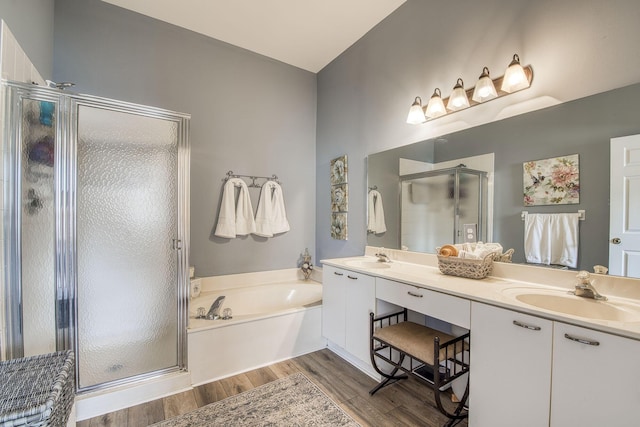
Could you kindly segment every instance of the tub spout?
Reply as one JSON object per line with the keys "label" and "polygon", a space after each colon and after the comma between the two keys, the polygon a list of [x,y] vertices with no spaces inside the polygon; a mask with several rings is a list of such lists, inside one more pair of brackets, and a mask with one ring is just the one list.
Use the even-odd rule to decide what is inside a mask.
{"label": "tub spout", "polygon": [[214,301],[209,310],[207,314],[206,318],[210,320],[215,320],[220,318],[219,312],[225,299],[225,296],[220,296]]}

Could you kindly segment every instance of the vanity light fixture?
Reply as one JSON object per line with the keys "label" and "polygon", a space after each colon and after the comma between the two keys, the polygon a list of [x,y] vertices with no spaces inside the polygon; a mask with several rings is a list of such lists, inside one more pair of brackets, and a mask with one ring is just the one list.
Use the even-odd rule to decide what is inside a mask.
{"label": "vanity light fixture", "polygon": [[472,100],[476,102],[480,103],[496,98],[498,95],[494,84],[489,75],[489,69],[486,67],[484,67],[473,92]]}
{"label": "vanity light fixture", "polygon": [[[530,87],[533,77],[532,65],[522,66],[518,55],[514,54],[512,60],[503,76],[493,79],[489,75],[489,69],[484,67],[475,87],[465,90],[463,80],[459,77],[449,98],[443,99],[439,88],[435,89],[426,107],[422,106],[421,97],[416,97],[411,107],[406,122],[410,124],[418,124],[486,102]],[[422,114],[418,109],[423,110]]]}
{"label": "vanity light fixture", "polygon": [[446,113],[445,105],[443,101],[441,96],[441,92],[439,88],[436,88],[433,94],[430,99],[426,108],[425,116],[432,119],[445,115]]}
{"label": "vanity light fixture", "polygon": [[464,88],[464,83],[462,79],[458,77],[456,84],[453,89],[452,93],[449,98],[447,105],[447,109],[453,111],[457,111],[466,108],[470,106],[468,97]]}
{"label": "vanity light fixture", "polygon": [[417,96],[414,101],[410,109],[407,119],[407,123],[412,124],[418,124],[422,123],[426,121],[425,113],[423,109],[422,104],[421,97]]}

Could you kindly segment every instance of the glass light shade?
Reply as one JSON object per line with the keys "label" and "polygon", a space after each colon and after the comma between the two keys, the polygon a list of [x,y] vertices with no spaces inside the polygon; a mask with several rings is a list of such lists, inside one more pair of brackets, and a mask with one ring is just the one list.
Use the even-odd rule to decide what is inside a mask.
{"label": "glass light shade", "polygon": [[449,98],[447,105],[447,108],[452,111],[457,111],[469,107],[469,101],[465,90],[463,86],[464,84],[462,79],[458,78],[457,82],[453,89],[452,93]]}
{"label": "glass light shade", "polygon": [[433,94],[428,103],[425,115],[429,118],[436,118],[445,115],[446,111],[444,103],[441,97],[441,93],[439,88],[436,88]]}
{"label": "glass light shade", "polygon": [[472,100],[476,102],[481,103],[493,99],[497,97],[497,92],[492,80],[489,75],[489,71],[487,67],[484,67],[481,75],[476,85],[472,96]]}
{"label": "glass light shade", "polygon": [[426,120],[425,114],[422,105],[421,99],[418,95],[415,99],[411,107],[410,108],[409,113],[407,119],[407,123],[412,124],[419,124],[425,122]]}
{"label": "glass light shade", "polygon": [[503,80],[501,89],[505,92],[510,93],[529,87],[530,85],[529,81],[522,66],[521,66],[519,58],[517,54],[514,54],[513,59],[506,71]]}

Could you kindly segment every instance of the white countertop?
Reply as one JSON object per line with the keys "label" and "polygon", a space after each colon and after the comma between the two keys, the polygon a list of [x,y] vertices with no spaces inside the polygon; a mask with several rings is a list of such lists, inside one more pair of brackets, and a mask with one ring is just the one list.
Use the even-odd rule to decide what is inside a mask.
{"label": "white countertop", "polygon": [[[640,310],[637,322],[627,322],[592,319],[540,308],[521,302],[504,290],[512,288],[531,288],[532,291],[553,289],[558,290],[571,290],[577,282],[576,271],[566,271],[523,265],[495,263],[493,273],[485,279],[477,280],[445,275],[441,273],[437,267],[437,259],[436,255],[411,253],[393,250],[384,250],[393,259],[388,268],[369,268],[358,265],[363,262],[377,262],[376,257],[372,256],[376,249],[367,246],[365,256],[322,260],[323,264],[400,282],[427,289],[540,317],[640,340]],[[640,307],[640,280],[592,274],[593,283],[599,293],[608,297],[611,301],[605,302],[598,301],[597,304],[636,304]]]}

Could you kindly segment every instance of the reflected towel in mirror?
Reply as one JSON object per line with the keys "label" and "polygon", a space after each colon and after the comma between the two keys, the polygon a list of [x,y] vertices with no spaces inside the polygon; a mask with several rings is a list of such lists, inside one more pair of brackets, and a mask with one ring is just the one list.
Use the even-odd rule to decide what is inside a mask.
{"label": "reflected towel in mirror", "polygon": [[527,262],[547,265],[556,264],[576,268],[578,255],[578,230],[580,213],[562,213],[560,214],[529,214],[525,217],[524,234],[524,249]]}
{"label": "reflected towel in mirror", "polygon": [[367,230],[372,233],[379,234],[386,232],[386,227],[384,213],[383,203],[381,194],[376,190],[371,190],[368,195],[368,213]]}

